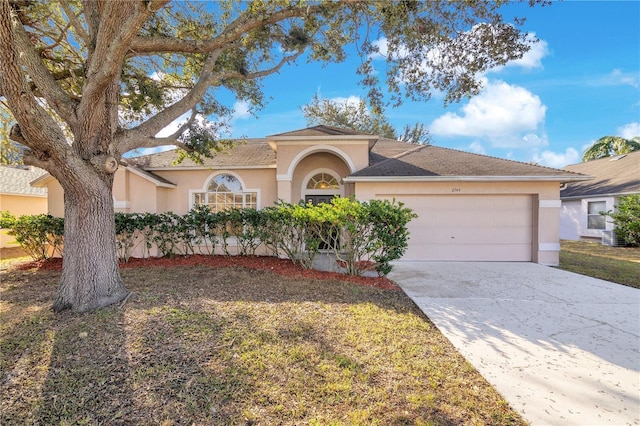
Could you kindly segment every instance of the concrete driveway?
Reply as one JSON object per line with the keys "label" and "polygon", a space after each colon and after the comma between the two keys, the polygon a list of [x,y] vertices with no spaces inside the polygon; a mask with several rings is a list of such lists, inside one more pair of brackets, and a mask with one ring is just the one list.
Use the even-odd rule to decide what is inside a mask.
{"label": "concrete driveway", "polygon": [[640,425],[640,290],[531,263],[483,263],[397,262],[390,276],[405,291],[472,365],[533,425]]}

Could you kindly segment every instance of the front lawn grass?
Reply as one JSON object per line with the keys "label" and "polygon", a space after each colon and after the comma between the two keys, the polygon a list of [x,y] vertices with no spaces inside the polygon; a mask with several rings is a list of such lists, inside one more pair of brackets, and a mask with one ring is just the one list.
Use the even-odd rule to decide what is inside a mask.
{"label": "front lawn grass", "polygon": [[625,285],[636,288],[640,288],[640,247],[610,247],[597,242],[575,241],[562,240],[561,245],[559,268],[569,271]]}
{"label": "front lawn grass", "polygon": [[525,424],[521,417],[507,403],[452,346],[403,292],[331,280],[291,278],[244,268],[216,268],[201,266],[152,267],[120,270],[128,288],[135,293],[125,303],[86,314],[54,314],[50,309],[61,273],[52,271],[4,269],[0,286],[0,424],[23,424],[294,425]]}

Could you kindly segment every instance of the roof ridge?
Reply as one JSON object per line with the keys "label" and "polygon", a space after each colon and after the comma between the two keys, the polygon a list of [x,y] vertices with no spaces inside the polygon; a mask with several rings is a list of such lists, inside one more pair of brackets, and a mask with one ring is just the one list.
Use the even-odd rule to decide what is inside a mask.
{"label": "roof ridge", "polygon": [[428,146],[430,146],[426,144],[419,144],[419,145],[406,151],[389,158],[390,159],[396,159],[414,152],[422,149]]}
{"label": "roof ridge", "polygon": [[[391,157],[388,157],[383,160],[379,162],[374,164],[376,167],[392,160],[397,159],[401,157],[417,151],[429,146],[428,144],[419,144],[419,145],[415,147],[401,153],[395,155]],[[369,167],[370,167],[374,166],[370,164],[366,167],[360,170],[363,170]],[[405,142],[403,141],[395,141],[398,142]],[[392,139],[389,140],[393,141]],[[360,171],[359,169],[358,172]]]}

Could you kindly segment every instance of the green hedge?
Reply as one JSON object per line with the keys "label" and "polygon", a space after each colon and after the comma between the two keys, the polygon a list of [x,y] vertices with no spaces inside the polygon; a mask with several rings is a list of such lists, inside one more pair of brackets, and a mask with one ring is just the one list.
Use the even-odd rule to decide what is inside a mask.
{"label": "green hedge", "polygon": [[34,215],[26,215],[16,218],[7,212],[1,212],[0,217],[0,228],[9,230],[8,234],[15,237],[16,241],[19,243],[23,250],[35,260],[43,260],[55,255],[57,252],[61,257],[63,254],[63,246],[64,224],[63,219],[44,214]]}
{"label": "green hedge", "polygon": [[[315,205],[295,204],[281,202],[261,210],[251,209],[236,209],[213,213],[208,206],[198,206],[182,216],[171,212],[157,214],[147,213],[115,213],[116,242],[119,258],[126,263],[137,246],[141,245],[144,257],[148,256],[154,245],[163,256],[185,255],[197,253],[235,255],[255,255],[261,245],[272,256],[285,256],[305,268],[312,268],[315,258],[321,250],[332,253],[348,274],[357,275],[374,268],[381,276],[391,271],[390,262],[401,257],[406,250],[408,242],[407,223],[417,215],[397,201],[379,200],[361,202],[348,198],[334,198],[331,203]],[[0,226],[11,229],[10,233],[34,259],[44,259],[57,251],[62,254],[63,220],[49,215],[23,216],[17,219],[3,212]]]}

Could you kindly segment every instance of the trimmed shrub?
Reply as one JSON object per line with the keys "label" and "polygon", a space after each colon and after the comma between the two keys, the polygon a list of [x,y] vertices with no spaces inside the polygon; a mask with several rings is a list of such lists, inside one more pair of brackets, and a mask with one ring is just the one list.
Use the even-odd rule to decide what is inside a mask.
{"label": "trimmed shrub", "polygon": [[47,214],[40,214],[38,215],[24,215],[12,221],[11,217],[3,215],[3,228],[6,226],[9,230],[8,234],[14,236],[16,240],[27,254],[37,261],[46,259],[53,256],[58,252],[62,257],[63,251],[64,225],[64,220]]}
{"label": "trimmed shrub", "polygon": [[616,207],[616,211],[611,211],[604,213],[608,216],[612,218],[615,229],[615,234],[624,240],[627,245],[634,246],[640,246],[640,194],[632,194],[634,195],[623,196],[619,198],[619,203]]}
{"label": "trimmed shrub", "polygon": [[[380,200],[361,202],[351,198],[334,198],[331,202],[317,205],[280,203],[262,210],[250,209],[235,209],[213,213],[208,206],[198,206],[182,216],[170,212],[157,214],[149,213],[115,213],[116,243],[119,258],[126,263],[135,249],[142,242],[144,257],[148,257],[154,245],[163,256],[185,255],[200,252],[214,254],[217,249],[227,255],[255,255],[259,246],[263,245],[272,256],[284,256],[305,268],[312,268],[317,255],[322,249],[332,254],[349,275],[359,275],[366,271],[375,269],[381,276],[391,271],[390,262],[402,257],[408,245],[407,223],[417,215],[396,201]],[[14,235],[24,250],[36,260],[45,259],[58,252],[62,255],[64,223],[62,218],[55,218],[49,215],[23,216],[17,219],[4,211],[0,217],[0,225],[11,230],[9,234]],[[229,247],[235,242],[236,250],[232,254]]]}

